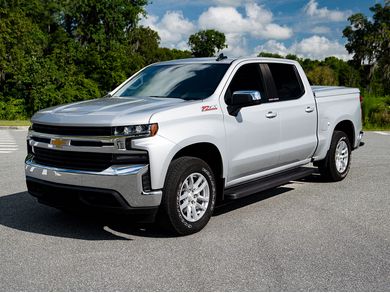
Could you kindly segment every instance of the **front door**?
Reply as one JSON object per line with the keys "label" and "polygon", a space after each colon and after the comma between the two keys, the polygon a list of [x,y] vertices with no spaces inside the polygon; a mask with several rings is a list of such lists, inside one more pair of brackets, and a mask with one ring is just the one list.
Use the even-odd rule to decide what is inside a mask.
{"label": "front door", "polygon": [[236,117],[232,116],[225,112],[225,118],[226,142],[229,161],[227,186],[231,186],[256,177],[256,174],[273,168],[279,165],[280,120],[276,112],[272,103],[267,103],[267,89],[258,62],[241,65],[235,73],[225,93],[225,109],[230,102],[231,97],[234,91],[249,90],[260,91],[262,104],[242,108]]}

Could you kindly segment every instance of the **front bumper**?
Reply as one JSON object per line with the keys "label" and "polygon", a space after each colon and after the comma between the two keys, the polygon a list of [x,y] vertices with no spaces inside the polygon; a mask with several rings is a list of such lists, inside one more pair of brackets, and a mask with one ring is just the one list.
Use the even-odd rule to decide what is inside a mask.
{"label": "front bumper", "polygon": [[[134,209],[137,208],[150,208],[157,207],[161,204],[162,190],[147,192],[143,191],[142,176],[148,171],[149,165],[122,165],[112,166],[104,171],[98,172],[64,169],[46,166],[35,163],[33,156],[29,155],[25,161],[25,169],[26,177],[30,193],[39,198],[39,192],[30,189],[29,182],[35,181],[42,185],[52,186],[56,186],[62,190],[67,189],[75,191],[80,191],[87,190],[90,195],[96,191],[96,194],[113,194],[115,198],[122,198],[123,200],[118,200],[122,208]],[[46,193],[50,189],[46,187]],[[52,193],[51,197],[57,196]]]}

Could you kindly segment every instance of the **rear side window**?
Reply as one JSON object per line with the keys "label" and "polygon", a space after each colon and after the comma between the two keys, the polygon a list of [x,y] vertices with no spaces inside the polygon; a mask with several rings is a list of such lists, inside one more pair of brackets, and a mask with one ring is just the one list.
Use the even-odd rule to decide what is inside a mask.
{"label": "rear side window", "polygon": [[295,66],[293,65],[287,64],[269,63],[268,66],[272,75],[275,84],[277,96],[277,100],[282,101],[296,99],[300,98],[304,93],[304,88],[301,80]]}

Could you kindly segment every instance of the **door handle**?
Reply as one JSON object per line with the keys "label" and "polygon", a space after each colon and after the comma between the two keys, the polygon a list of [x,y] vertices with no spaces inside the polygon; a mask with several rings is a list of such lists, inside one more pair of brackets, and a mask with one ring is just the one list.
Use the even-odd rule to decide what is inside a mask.
{"label": "door handle", "polygon": [[267,119],[268,118],[271,119],[276,117],[277,115],[277,113],[275,112],[270,111],[265,115]]}
{"label": "door handle", "polygon": [[314,111],[314,107],[308,106],[305,111],[308,113],[310,113]]}

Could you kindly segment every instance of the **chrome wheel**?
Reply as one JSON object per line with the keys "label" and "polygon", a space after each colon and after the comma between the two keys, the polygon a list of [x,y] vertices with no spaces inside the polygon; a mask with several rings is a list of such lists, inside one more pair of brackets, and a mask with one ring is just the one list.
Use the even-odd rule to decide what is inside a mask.
{"label": "chrome wheel", "polygon": [[209,202],[210,194],[210,190],[208,182],[206,178],[202,174],[198,173],[191,173],[183,182],[180,191],[179,203],[180,207],[180,211],[183,217],[189,222],[195,222],[201,219],[205,213],[207,209]]}
{"label": "chrome wheel", "polygon": [[336,147],[335,154],[335,158],[336,168],[339,173],[344,173],[348,166],[349,155],[349,152],[347,143],[343,140],[339,140],[339,141]]}

